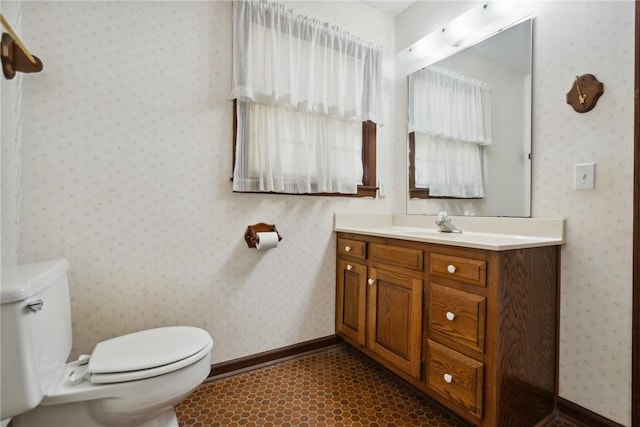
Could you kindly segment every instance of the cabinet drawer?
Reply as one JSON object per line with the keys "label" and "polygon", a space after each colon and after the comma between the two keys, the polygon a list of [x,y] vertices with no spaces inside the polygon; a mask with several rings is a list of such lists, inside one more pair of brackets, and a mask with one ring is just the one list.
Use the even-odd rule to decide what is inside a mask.
{"label": "cabinet drawer", "polygon": [[426,381],[429,387],[440,394],[453,403],[465,409],[480,419],[483,415],[483,364],[437,343],[428,340],[427,373]]}
{"label": "cabinet drawer", "polygon": [[337,248],[337,252],[339,255],[343,255],[361,259],[366,259],[366,242],[343,238],[338,238]]}
{"label": "cabinet drawer", "polygon": [[415,270],[422,271],[423,267],[423,250],[395,246],[371,243],[369,249],[369,256],[372,261],[388,265],[391,265]]}
{"label": "cabinet drawer", "polygon": [[477,259],[459,257],[435,253],[432,253],[430,257],[430,270],[431,274],[454,279],[460,281],[479,286],[486,286],[486,261]]}
{"label": "cabinet drawer", "polygon": [[484,352],[486,305],[486,298],[481,296],[443,286],[431,283],[429,289],[429,307],[428,326],[430,331],[438,332],[459,343],[474,350]]}

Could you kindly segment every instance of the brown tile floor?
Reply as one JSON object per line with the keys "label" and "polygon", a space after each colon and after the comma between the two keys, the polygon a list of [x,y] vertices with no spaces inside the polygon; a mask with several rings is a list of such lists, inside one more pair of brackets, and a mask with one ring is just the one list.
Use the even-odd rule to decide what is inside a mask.
{"label": "brown tile floor", "polygon": [[[204,384],[176,408],[180,427],[285,426],[350,426],[465,426],[460,421],[387,371],[349,347],[342,346]],[[578,425],[560,417],[549,426],[558,427],[574,427]]]}

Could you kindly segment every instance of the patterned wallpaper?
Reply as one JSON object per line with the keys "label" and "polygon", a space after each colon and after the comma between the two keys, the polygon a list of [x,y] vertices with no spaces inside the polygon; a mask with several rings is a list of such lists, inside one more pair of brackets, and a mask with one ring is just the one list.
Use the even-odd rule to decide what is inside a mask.
{"label": "patterned wallpaper", "polygon": [[[533,175],[532,216],[537,217],[566,217],[566,243],[562,251],[560,350],[560,396],[624,425],[631,425],[631,339],[633,158],[633,111],[634,5],[631,1],[584,2],[540,1],[522,3],[534,17],[533,130]],[[473,6],[454,2],[419,2],[398,16],[396,23],[396,47],[401,49]],[[577,115],[565,101],[565,95],[571,87],[575,75],[594,73],[605,86],[605,92],[594,111]],[[596,162],[596,189],[592,191],[573,191],[574,164]],[[396,103],[399,117],[404,116],[406,93],[402,76],[398,76]],[[403,130],[397,129],[400,139]]]}
{"label": "patterned wallpaper", "polygon": [[[534,114],[533,193],[532,209],[534,216],[561,216],[566,218],[566,244],[562,252],[562,293],[560,343],[560,395],[622,424],[630,426],[631,414],[632,225],[633,205],[633,114],[634,2],[541,3],[531,6],[537,19],[534,40]],[[570,89],[574,76],[590,72],[605,84],[605,92],[594,111],[577,115],[565,102],[565,94]],[[596,161],[596,191],[573,191],[574,164]]]}
{"label": "patterned wallpaper", "polygon": [[[19,252],[21,189],[20,182],[22,146],[20,113],[22,100],[22,85],[23,75],[19,72],[11,81],[0,75],[1,129],[1,186],[2,190],[1,209],[1,243],[2,265],[15,265],[18,261]],[[3,0],[0,4],[2,13],[17,34],[22,34],[21,24],[22,20],[20,3],[15,1],[7,1]],[[28,43],[29,39],[25,38],[23,42]]]}
{"label": "patterned wallpaper", "polygon": [[[401,209],[390,196],[382,199],[236,194],[231,192],[232,102],[228,99],[231,83],[231,2],[88,2],[31,1],[23,3],[24,27],[28,29],[33,52],[38,52],[46,67],[42,74],[24,76],[23,187],[21,262],[65,257],[69,259],[74,341],[73,355],[90,351],[97,342],[116,335],[156,326],[180,324],[200,326],[214,337],[213,362],[219,362],[334,334],[335,240],[333,233],[333,212],[389,212]],[[291,7],[335,24],[384,47],[386,104],[393,110],[393,18],[360,3],[290,3]],[[248,249],[243,238],[247,225],[259,222],[275,223],[284,238],[277,249],[265,252]],[[393,182],[393,118],[378,133],[379,157],[378,179]]]}
{"label": "patterned wallpaper", "polygon": [[[378,133],[378,174],[388,196],[377,200],[241,194],[231,193],[231,104],[228,98],[231,70],[231,4],[227,2],[23,2],[22,28],[29,28],[28,45],[45,63],[44,73],[26,76],[22,85],[22,156],[5,157],[5,111],[3,107],[3,263],[7,246],[22,262],[63,257],[70,259],[75,354],[89,351],[98,341],[127,332],[160,325],[187,324],[206,328],[216,340],[212,360],[218,362],[333,334],[335,266],[332,220],[333,212],[403,212],[405,208],[406,159],[404,131],[406,86],[393,70],[394,52],[470,8],[468,2],[419,2],[395,19],[357,2],[287,2],[295,10],[336,24],[383,47],[388,120]],[[567,245],[563,248],[560,394],[565,398],[623,424],[630,425],[631,218],[632,206],[633,2],[548,2],[527,3],[535,17],[533,216],[567,218]],[[594,73],[605,85],[605,93],[594,111],[580,116],[563,102],[575,74]],[[22,206],[18,224],[10,224],[11,233],[21,233],[19,248],[5,236],[5,175],[7,165],[21,175]],[[247,249],[242,237],[247,224],[274,222],[284,238],[278,248],[264,253]],[[597,161],[597,190],[576,192],[572,188],[574,163]],[[8,85],[2,83],[3,104]],[[14,212],[21,206],[12,198]]]}

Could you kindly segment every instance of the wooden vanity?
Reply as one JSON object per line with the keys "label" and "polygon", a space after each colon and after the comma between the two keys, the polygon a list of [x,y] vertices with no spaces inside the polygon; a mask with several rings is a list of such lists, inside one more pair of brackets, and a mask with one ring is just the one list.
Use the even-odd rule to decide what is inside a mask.
{"label": "wooden vanity", "polygon": [[474,426],[533,426],[547,420],[554,410],[557,391],[559,270],[560,245],[550,245],[502,250],[482,249],[348,232],[337,231],[337,248],[336,334]]}

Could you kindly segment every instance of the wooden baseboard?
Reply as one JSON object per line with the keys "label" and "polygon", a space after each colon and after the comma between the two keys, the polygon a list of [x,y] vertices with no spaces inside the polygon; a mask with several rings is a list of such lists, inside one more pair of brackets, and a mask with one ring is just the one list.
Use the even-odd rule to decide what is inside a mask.
{"label": "wooden baseboard", "polygon": [[254,369],[278,362],[284,360],[299,356],[306,353],[323,350],[331,346],[343,343],[341,339],[335,335],[319,338],[276,349],[224,362],[213,364],[208,379],[210,380],[220,378],[245,371]]}
{"label": "wooden baseboard", "polygon": [[540,421],[533,426],[534,427],[545,427],[549,425],[556,419],[558,411],[555,411],[549,414]]}
{"label": "wooden baseboard", "polygon": [[557,408],[560,413],[588,426],[617,427],[623,427],[622,425],[617,423],[591,411],[559,396],[557,399]]}

